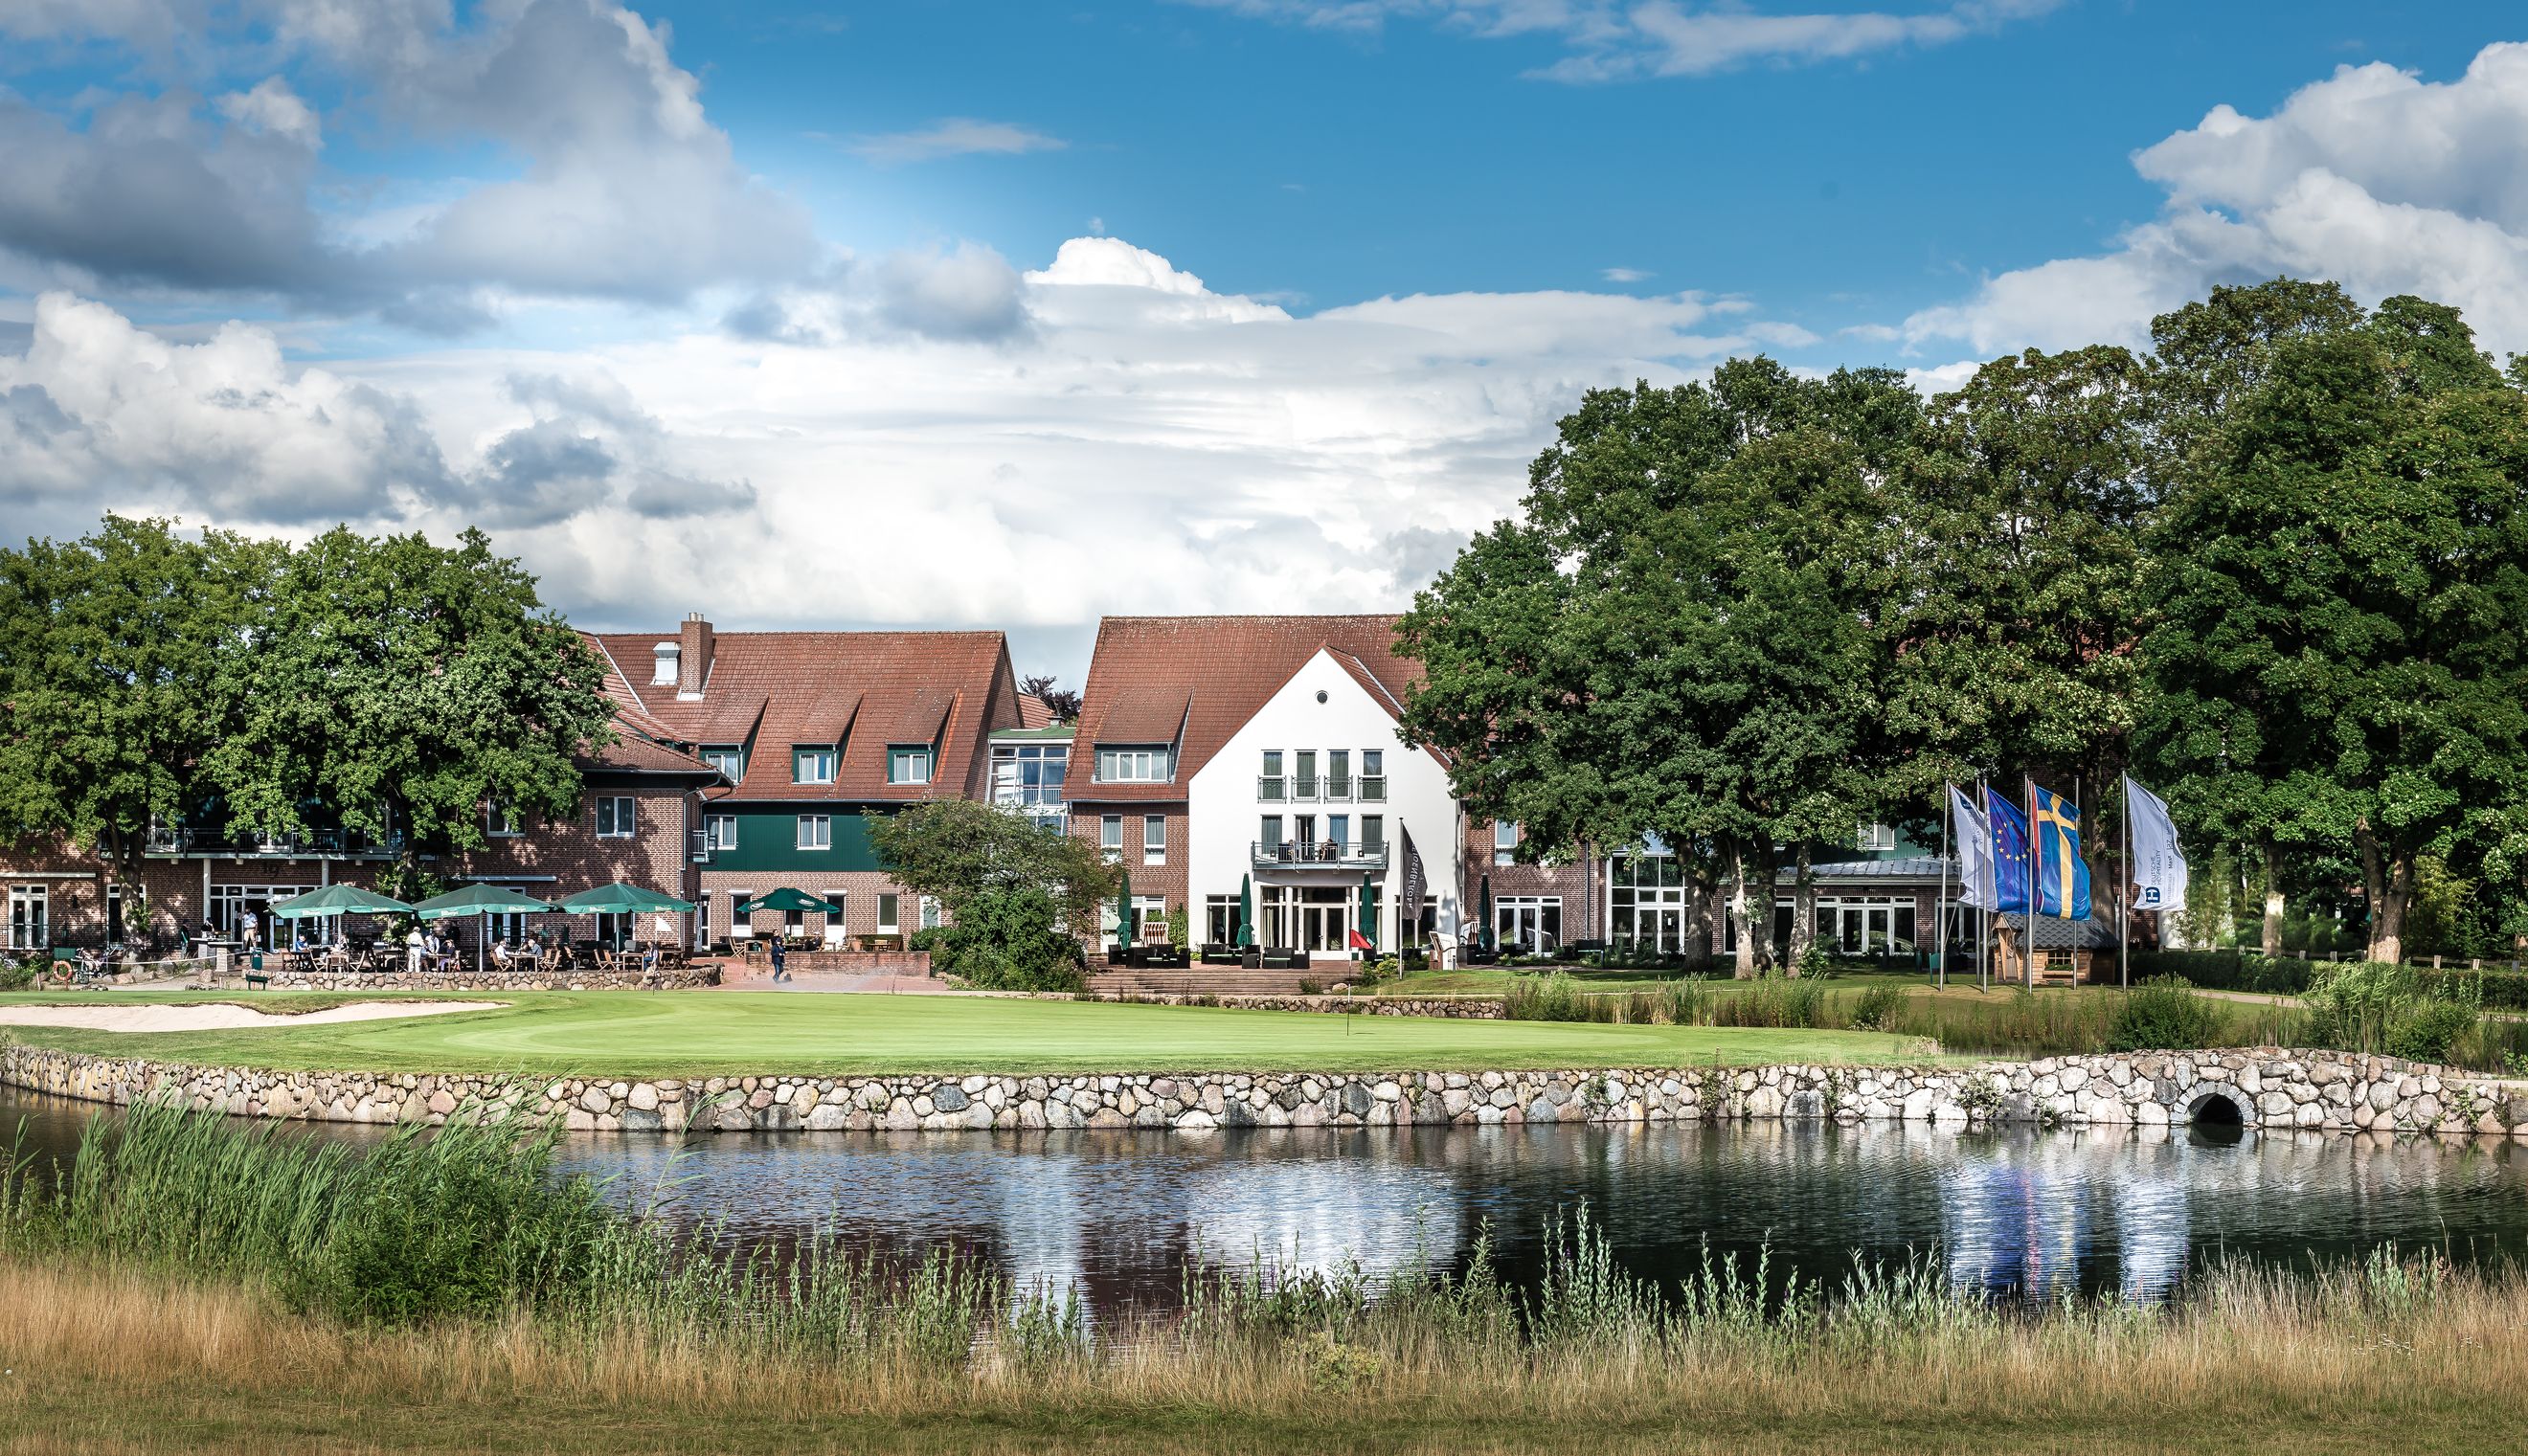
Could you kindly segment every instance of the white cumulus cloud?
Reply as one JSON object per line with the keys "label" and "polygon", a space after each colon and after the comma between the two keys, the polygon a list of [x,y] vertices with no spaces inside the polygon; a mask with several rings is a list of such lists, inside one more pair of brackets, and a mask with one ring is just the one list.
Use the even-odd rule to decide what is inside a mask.
{"label": "white cumulus cloud", "polygon": [[1989,277],[1967,298],[1912,315],[1904,331],[1917,349],[1958,339],[1986,354],[2031,344],[2055,348],[2101,339],[2144,342],[2149,319],[2224,284],[2248,283],[2283,274],[2338,280],[2366,299],[2412,292],[2459,306],[2491,347],[2528,350],[2528,44],[2486,46],[2456,79],[2433,82],[2385,65],[2348,66],[2293,93],[2270,116],[2254,117],[2218,105],[2198,124],[2134,154],[2138,172],[2167,190],[2165,208],[2097,255],[2054,260]]}

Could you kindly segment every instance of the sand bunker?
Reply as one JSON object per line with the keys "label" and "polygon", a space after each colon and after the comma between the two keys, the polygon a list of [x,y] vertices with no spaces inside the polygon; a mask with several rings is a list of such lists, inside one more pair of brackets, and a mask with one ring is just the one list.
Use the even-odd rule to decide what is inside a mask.
{"label": "sand bunker", "polygon": [[505,1004],[486,1001],[365,1002],[296,1014],[268,1014],[246,1006],[230,1003],[176,1005],[0,1005],[0,1024],[69,1027],[125,1032],[189,1031],[245,1028],[281,1028],[289,1026],[406,1017],[494,1009]]}

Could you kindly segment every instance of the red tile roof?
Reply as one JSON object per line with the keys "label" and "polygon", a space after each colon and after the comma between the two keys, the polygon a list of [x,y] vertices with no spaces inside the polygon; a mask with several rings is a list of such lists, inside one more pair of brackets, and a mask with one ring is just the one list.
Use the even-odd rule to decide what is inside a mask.
{"label": "red tile roof", "polygon": [[1021,729],[1032,730],[1051,726],[1055,720],[1053,709],[1044,700],[1034,695],[1022,692],[1018,700]]}
{"label": "red tile roof", "polygon": [[[647,682],[653,644],[676,638],[672,633],[592,635],[615,668],[608,684],[625,723],[678,751],[736,744],[749,749],[744,782],[713,797],[738,800],[908,801],[978,791],[983,771],[982,745],[991,729],[1019,726],[1018,695],[1001,632],[716,632],[701,700],[681,701],[674,686]],[[931,744],[936,752],[929,785],[889,785],[885,779],[889,745]],[[793,746],[841,746],[834,784],[792,783]]]}
{"label": "red tile roof", "polygon": [[1068,788],[1072,802],[1183,801],[1193,774],[1320,650],[1327,650],[1383,703],[1395,712],[1419,672],[1419,664],[1396,654],[1394,614],[1345,616],[1107,617],[1101,622],[1075,742],[1082,746],[1174,743],[1179,749],[1173,784],[1093,784],[1091,764],[1076,763]]}

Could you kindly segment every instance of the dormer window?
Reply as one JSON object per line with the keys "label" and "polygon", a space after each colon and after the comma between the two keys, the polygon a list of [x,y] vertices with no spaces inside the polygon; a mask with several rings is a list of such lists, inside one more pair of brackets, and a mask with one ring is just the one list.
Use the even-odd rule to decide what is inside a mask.
{"label": "dormer window", "polygon": [[888,753],[888,784],[925,785],[931,781],[934,755],[929,746],[890,746]]}
{"label": "dormer window", "polygon": [[1170,781],[1171,752],[1164,746],[1111,748],[1102,746],[1097,749],[1096,779],[1104,783],[1164,783]]}
{"label": "dormer window", "polygon": [[706,763],[716,769],[733,784],[742,781],[744,774],[744,757],[742,748],[734,746],[704,747],[697,755]]}
{"label": "dormer window", "polygon": [[680,666],[681,649],[678,643],[661,641],[654,646],[654,674],[650,685],[671,687],[678,683]]}
{"label": "dormer window", "polygon": [[796,747],[793,754],[794,783],[805,785],[831,785],[835,779],[836,754],[830,747]]}

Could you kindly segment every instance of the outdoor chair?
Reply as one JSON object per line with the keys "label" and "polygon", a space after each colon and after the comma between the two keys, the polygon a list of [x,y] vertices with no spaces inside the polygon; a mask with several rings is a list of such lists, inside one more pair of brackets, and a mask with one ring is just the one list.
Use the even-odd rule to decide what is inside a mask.
{"label": "outdoor chair", "polygon": [[1243,969],[1262,969],[1262,952],[1256,948],[1248,948],[1238,956],[1238,962]]}

